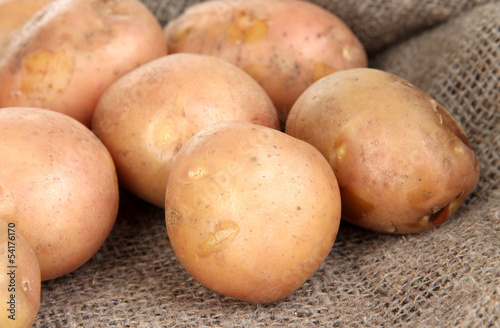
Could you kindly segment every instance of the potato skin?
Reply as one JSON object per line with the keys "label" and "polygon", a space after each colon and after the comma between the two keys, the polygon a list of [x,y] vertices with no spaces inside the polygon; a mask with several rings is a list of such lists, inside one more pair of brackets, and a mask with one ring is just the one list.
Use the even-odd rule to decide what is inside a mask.
{"label": "potato skin", "polygon": [[285,129],[286,133],[312,144],[327,158],[337,177],[342,197],[343,219],[359,226],[388,233],[415,233],[430,229],[447,221],[476,186],[479,176],[479,166],[470,144],[464,132],[450,114],[425,93],[400,77],[374,69],[360,68],[335,73],[318,81],[303,94],[292,108]]}
{"label": "potato skin", "polygon": [[102,0],[59,0],[48,5],[38,12],[22,29],[12,43],[0,64],[0,107],[21,106],[46,108],[69,115],[89,127],[95,106],[102,93],[110,84],[127,72],[143,64],[166,54],[166,45],[161,27],[150,11],[139,0],[108,1]]}
{"label": "potato skin", "polygon": [[18,231],[29,243],[39,260],[41,270],[42,280],[48,280],[65,274],[76,269],[92,257],[102,245],[113,227],[118,209],[119,194],[117,177],[112,159],[105,147],[91,131],[75,120],[63,114],[42,108],[0,108],[0,153],[2,157],[0,164],[0,217],[14,223]]}
{"label": "potato skin", "polygon": [[367,57],[362,45],[348,26],[335,15],[314,4],[305,1],[287,0],[216,0],[197,4],[187,9],[182,15],[168,23],[164,30],[170,52],[193,52],[217,56],[234,64],[243,69],[257,80],[270,96],[284,122],[291,107],[300,94],[312,83],[325,75],[338,70],[367,66]]}
{"label": "potato skin", "polygon": [[226,296],[250,302],[264,303],[282,299],[294,291],[317,270],[328,254],[335,240],[340,220],[340,195],[335,177],[327,162],[317,150],[310,145],[276,130],[244,122],[219,122],[206,128],[189,140],[176,156],[167,187],[165,212],[168,235],[173,248],[183,266],[203,285]]}
{"label": "potato skin", "polygon": [[112,85],[104,94],[97,105],[92,125],[92,129],[108,148],[113,157],[117,167],[120,183],[135,194],[147,201],[160,207],[164,207],[166,184],[170,172],[172,158],[189,138],[206,126],[223,120],[237,120],[250,122],[278,129],[280,126],[277,112],[268,96],[254,80],[240,69],[233,65],[215,57],[193,54],[176,54],[163,57],[134,70]]}
{"label": "potato skin", "polygon": [[39,310],[41,293],[41,277],[38,259],[26,240],[16,231],[16,227],[14,223],[9,221],[9,217],[0,215],[0,301],[2,305],[0,308],[0,327],[19,328],[31,327],[35,320]]}
{"label": "potato skin", "polygon": [[0,0],[0,59],[10,41],[19,31],[22,27],[35,13],[46,5],[55,0]]}

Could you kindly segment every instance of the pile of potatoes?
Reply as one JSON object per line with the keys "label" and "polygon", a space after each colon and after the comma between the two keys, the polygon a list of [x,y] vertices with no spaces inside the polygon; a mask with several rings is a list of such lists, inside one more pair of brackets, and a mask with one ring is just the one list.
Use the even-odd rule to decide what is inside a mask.
{"label": "pile of potatoes", "polygon": [[[60,0],[56,1],[0,0],[0,14],[13,19],[0,27],[0,189],[1,297],[2,303],[15,295],[18,327],[30,327],[38,313],[41,281],[55,278],[77,269],[96,253],[110,233],[117,216],[120,185],[154,206],[164,207],[169,241],[184,268],[204,286],[230,297],[251,302],[271,302],[287,297],[315,273],[332,248],[341,220],[383,233],[418,233],[446,223],[476,186],[479,176],[478,163],[465,133],[451,115],[426,93],[397,76],[367,67],[367,54],[349,27],[333,14],[309,2],[294,0],[211,0],[193,6],[163,27],[139,0]],[[8,291],[7,269],[11,259],[16,259],[15,293]],[[8,312],[1,311],[0,324],[12,327]]]}

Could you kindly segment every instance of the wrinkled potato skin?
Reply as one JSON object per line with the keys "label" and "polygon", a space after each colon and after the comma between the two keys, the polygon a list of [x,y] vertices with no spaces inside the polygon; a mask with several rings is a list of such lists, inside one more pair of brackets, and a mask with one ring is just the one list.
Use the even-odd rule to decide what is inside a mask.
{"label": "wrinkled potato skin", "polygon": [[172,163],[172,159],[186,141],[203,128],[218,121],[233,120],[245,121],[278,129],[280,126],[277,112],[268,96],[256,82],[240,69],[233,65],[215,57],[193,54],[174,54],[156,60],[130,73],[112,85],[104,94],[98,103],[92,125],[92,129],[108,148],[113,157],[117,167],[120,183],[135,194],[147,201],[160,207],[164,206],[166,186]]}
{"label": "wrinkled potato skin", "polygon": [[2,157],[0,173],[0,217],[15,223],[17,230],[29,243],[39,260],[43,280],[51,279],[73,271],[93,256],[102,245],[112,229],[118,211],[118,182],[112,159],[105,147],[91,131],[75,120],[65,115],[53,111],[33,108],[1,108],[0,113],[0,153]]}
{"label": "wrinkled potato skin", "polygon": [[89,127],[95,106],[103,91],[113,82],[126,73],[143,64],[166,54],[166,45],[161,27],[150,11],[138,0],[109,1],[101,0],[58,0],[41,9],[22,29],[17,35],[0,64],[0,107],[21,106],[46,108],[69,115]]}
{"label": "wrinkled potato skin", "polygon": [[[8,226],[9,217],[0,216],[0,301],[2,305],[0,308],[0,327],[19,328],[31,327],[35,320],[39,310],[41,293],[41,279],[39,263],[36,256],[26,240],[20,234],[15,231],[15,225]],[[11,295],[14,295],[14,303],[10,303],[12,298]]]}
{"label": "wrinkled potato skin", "polygon": [[478,163],[466,135],[451,115],[421,90],[399,77],[373,69],[354,69],[333,74],[317,82],[302,95],[292,109],[286,125],[286,133],[313,144],[328,159],[337,177],[342,197],[343,219],[362,227],[389,233],[415,233],[430,229],[447,221],[476,186],[479,176]]}
{"label": "wrinkled potato skin", "polygon": [[46,5],[55,0],[0,0],[0,59],[9,42],[22,27],[35,13]]}
{"label": "wrinkled potato skin", "polygon": [[300,94],[312,83],[323,76],[338,70],[367,66],[367,57],[362,45],[346,24],[333,14],[316,5],[305,1],[285,0],[247,0],[237,1],[218,0],[204,2],[187,9],[184,14],[173,20],[165,27],[165,34],[170,52],[192,52],[213,55],[224,59],[242,68],[259,82],[270,96],[284,121],[291,107]]}
{"label": "wrinkled potato skin", "polygon": [[221,122],[208,127],[192,138],[176,156],[167,189],[165,212],[169,239],[175,252],[183,266],[201,283],[212,290],[232,298],[258,303],[271,302],[284,298],[294,291],[317,270],[330,251],[336,237],[340,220],[340,195],[335,177],[327,162],[314,147],[279,131],[243,122]]}

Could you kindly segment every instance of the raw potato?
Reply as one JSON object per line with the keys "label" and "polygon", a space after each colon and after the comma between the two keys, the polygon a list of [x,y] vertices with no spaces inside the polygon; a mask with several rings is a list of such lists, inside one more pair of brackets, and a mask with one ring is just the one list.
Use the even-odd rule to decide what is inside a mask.
{"label": "raw potato", "polygon": [[26,22],[41,8],[54,0],[0,0],[0,59],[10,41],[19,31]]}
{"label": "raw potato", "polygon": [[284,298],[293,292],[314,274],[329,253],[336,237],[340,220],[340,196],[336,179],[326,160],[313,146],[273,129],[244,122],[219,122],[206,128],[189,140],[175,158],[167,189],[165,213],[168,235],[173,248],[182,265],[203,285],[226,296],[250,302],[271,302]]}
{"label": "raw potato", "polygon": [[109,1],[104,0],[58,0],[43,8],[21,29],[0,65],[0,107],[21,106],[46,108],[66,114],[89,126],[96,103],[103,92],[110,84],[126,73],[143,64],[166,54],[166,45],[161,27],[150,11],[138,0]]}
{"label": "raw potato", "polygon": [[76,269],[92,257],[102,245],[112,229],[117,214],[119,197],[117,177],[112,159],[105,147],[91,131],[75,120],[65,115],[53,111],[34,108],[18,108],[0,108],[0,152],[1,156],[0,169],[0,219],[8,218],[8,222],[14,223],[18,232],[28,241],[40,262],[42,281],[60,276]]}
{"label": "raw potato", "polygon": [[[26,328],[31,327],[35,320],[39,310],[41,293],[41,280],[39,263],[35,254],[27,242],[16,230],[15,224],[10,221],[8,216],[4,216],[0,214],[0,301],[1,305],[0,310],[0,327],[17,328]],[[0,207],[2,206],[0,195]]]}
{"label": "raw potato", "polygon": [[217,0],[204,2],[190,7],[179,17],[169,22],[165,29],[165,34],[170,52],[191,52],[212,55],[225,59],[243,69],[257,80],[270,96],[284,121],[291,107],[300,94],[315,81],[326,75],[339,70],[357,67],[366,67],[368,58],[362,45],[347,25],[333,14],[314,4],[305,1],[287,0]]}
{"label": "raw potato", "polygon": [[172,159],[186,141],[203,128],[213,123],[226,120],[240,120],[279,129],[279,120],[276,110],[264,90],[250,77],[240,69],[233,65],[215,57],[192,54],[176,54],[163,57],[133,71],[112,85],[103,95],[97,106],[92,126],[93,130],[108,148],[116,163],[120,183],[135,194],[147,201],[160,207],[164,206],[167,180],[170,172]]}
{"label": "raw potato", "polygon": [[442,224],[450,218],[476,186],[479,176],[478,163],[466,135],[451,115],[424,92],[401,78],[379,70],[365,68],[348,70],[335,73],[315,83],[301,96],[291,110],[286,126],[286,133],[308,142],[317,148],[327,158],[337,177],[342,197],[342,213],[345,220],[366,228],[389,233],[411,233],[420,232]]}

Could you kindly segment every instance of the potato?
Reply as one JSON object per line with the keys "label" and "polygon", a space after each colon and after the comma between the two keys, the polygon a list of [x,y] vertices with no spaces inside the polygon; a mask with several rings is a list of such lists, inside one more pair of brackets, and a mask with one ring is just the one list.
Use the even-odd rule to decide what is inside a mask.
{"label": "potato", "polygon": [[414,233],[423,231],[442,224],[450,218],[476,186],[479,175],[478,163],[467,137],[459,125],[446,110],[424,92],[400,77],[376,69],[358,68],[335,73],[316,82],[300,97],[291,110],[286,126],[286,133],[313,144],[327,158],[337,177],[341,192],[343,219],[359,226],[388,233]]}
{"label": "potato", "polygon": [[273,129],[245,122],[226,121],[217,123],[204,129],[187,142],[175,157],[167,187],[165,213],[168,234],[173,250],[184,267],[203,285],[226,296],[250,302],[271,302],[284,298],[293,292],[317,270],[331,250],[338,231],[340,219],[340,195],[336,179],[326,160],[313,146]]}
{"label": "potato", "polygon": [[20,31],[0,64],[0,107],[21,106],[46,108],[69,115],[89,127],[95,106],[102,93],[109,85],[127,72],[143,64],[166,54],[166,45],[161,27],[150,11],[139,0],[108,1],[104,0],[58,0],[41,9]]}
{"label": "potato", "polygon": [[19,31],[26,22],[41,8],[54,0],[0,0],[0,59],[10,41]]}
{"label": "potato", "polygon": [[[19,328],[24,328],[31,327],[35,320],[39,310],[41,293],[41,277],[39,264],[36,256],[26,240],[16,231],[16,226],[13,222],[9,222],[9,217],[0,215],[0,301],[2,305],[0,308],[0,327]],[[2,198],[0,194],[0,207]]]}
{"label": "potato", "polygon": [[92,129],[108,148],[114,158],[121,184],[135,194],[147,201],[160,207],[164,207],[166,184],[170,172],[172,158],[189,138],[206,126],[219,121],[228,120],[237,120],[250,122],[279,129],[279,121],[277,112],[268,96],[256,82],[240,69],[233,65],[215,57],[192,54],[174,54],[158,59],[131,72],[112,85],[104,94],[98,103],[92,125]]}
{"label": "potato", "polygon": [[0,164],[0,217],[15,225],[17,230],[29,243],[39,260],[42,279],[47,280],[63,275],[79,267],[94,255],[101,246],[111,231],[117,215],[119,196],[117,177],[112,159],[105,147],[91,131],[75,120],[63,114],[45,109],[16,107],[0,109],[0,153],[2,157]]}
{"label": "potato", "polygon": [[297,98],[307,87],[320,78],[335,71],[367,65],[367,56],[362,45],[347,25],[335,15],[312,3],[293,0],[217,0],[204,2],[191,7],[180,16],[168,23],[164,30],[170,52],[192,52],[217,56],[234,64],[243,69],[258,81],[270,96],[284,121],[291,107]]}

